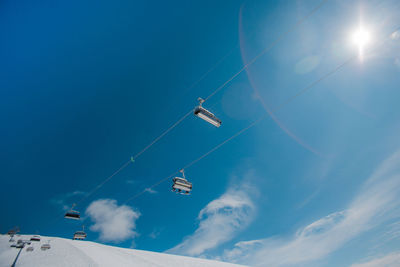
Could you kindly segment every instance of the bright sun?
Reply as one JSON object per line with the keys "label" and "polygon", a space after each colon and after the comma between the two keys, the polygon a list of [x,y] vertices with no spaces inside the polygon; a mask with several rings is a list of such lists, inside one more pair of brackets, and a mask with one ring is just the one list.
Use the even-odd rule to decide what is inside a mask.
{"label": "bright sun", "polygon": [[363,28],[359,28],[353,35],[353,43],[357,45],[359,47],[363,47],[369,43],[370,41],[370,35],[368,31]]}
{"label": "bright sun", "polygon": [[363,57],[364,52],[364,48],[371,42],[371,36],[369,32],[365,28],[361,27],[355,31],[352,36],[352,43],[357,46],[359,52],[359,56],[361,60]]}

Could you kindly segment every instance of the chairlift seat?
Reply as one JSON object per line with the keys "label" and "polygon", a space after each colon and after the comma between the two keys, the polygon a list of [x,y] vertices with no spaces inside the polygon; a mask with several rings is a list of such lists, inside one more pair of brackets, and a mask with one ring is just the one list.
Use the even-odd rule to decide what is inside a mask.
{"label": "chairlift seat", "polygon": [[197,106],[194,111],[194,115],[195,115],[204,120],[212,124],[217,127],[220,127],[222,121],[219,119],[212,113],[201,106]]}
{"label": "chairlift seat", "polygon": [[64,218],[70,219],[74,219],[79,220],[80,218],[80,213],[77,211],[69,210],[71,211],[69,211],[65,214]]}
{"label": "chairlift seat", "polygon": [[40,242],[40,236],[34,235],[36,236],[33,236],[29,239],[32,241]]}
{"label": "chairlift seat", "polygon": [[173,177],[173,183],[172,190],[180,193],[189,194],[192,189],[192,183],[191,183],[184,178],[179,177],[175,177],[174,179]]}

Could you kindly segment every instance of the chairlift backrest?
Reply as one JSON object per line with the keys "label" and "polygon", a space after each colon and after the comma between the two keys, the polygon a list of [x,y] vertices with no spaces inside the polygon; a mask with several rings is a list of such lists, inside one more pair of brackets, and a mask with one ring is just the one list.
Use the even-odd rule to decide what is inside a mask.
{"label": "chairlift backrest", "polygon": [[65,218],[70,219],[75,219],[79,220],[80,218],[80,213],[77,211],[71,210],[67,212],[66,213],[64,216]]}
{"label": "chairlift backrest", "polygon": [[175,184],[176,183],[180,183],[190,186],[193,185],[185,179],[184,178],[176,177],[174,179]]}

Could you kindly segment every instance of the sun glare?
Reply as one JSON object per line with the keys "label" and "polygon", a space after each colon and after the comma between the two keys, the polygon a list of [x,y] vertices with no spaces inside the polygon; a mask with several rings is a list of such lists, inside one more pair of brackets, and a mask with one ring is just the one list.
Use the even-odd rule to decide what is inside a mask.
{"label": "sun glare", "polygon": [[370,35],[368,31],[362,28],[359,28],[353,35],[353,43],[357,45],[359,47],[363,47],[369,43],[370,41]]}
{"label": "sun glare", "polygon": [[359,52],[359,56],[361,60],[363,57],[365,47],[371,42],[371,36],[369,32],[365,28],[361,27],[355,31],[352,36],[352,43],[357,46]]}

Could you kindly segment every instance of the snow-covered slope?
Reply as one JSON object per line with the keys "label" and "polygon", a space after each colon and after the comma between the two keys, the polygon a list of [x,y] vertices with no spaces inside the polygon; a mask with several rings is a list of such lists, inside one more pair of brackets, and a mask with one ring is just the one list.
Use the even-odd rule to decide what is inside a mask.
{"label": "snow-covered slope", "polygon": [[[174,255],[138,250],[121,248],[103,245],[94,242],[71,240],[60,238],[42,236],[40,242],[34,242],[30,245],[26,245],[19,257],[16,266],[47,266],[51,267],[66,266],[146,266],[153,266],[162,267],[167,266],[214,267],[218,266],[225,267],[233,267],[238,265],[215,261]],[[0,235],[0,267],[11,266],[19,250],[13,247],[10,247],[9,236],[4,235]],[[43,251],[39,248],[50,240],[51,250]],[[15,240],[21,239],[26,240],[30,239],[31,235],[23,235],[14,237]],[[31,252],[27,251],[28,246],[33,246],[34,250]]]}

